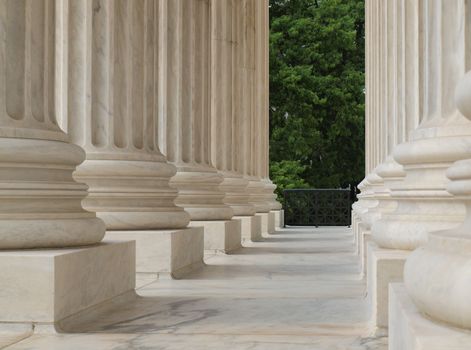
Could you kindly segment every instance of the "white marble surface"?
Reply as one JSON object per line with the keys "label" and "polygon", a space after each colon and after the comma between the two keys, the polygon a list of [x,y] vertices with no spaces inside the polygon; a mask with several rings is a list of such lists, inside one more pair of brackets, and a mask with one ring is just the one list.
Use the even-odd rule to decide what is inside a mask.
{"label": "white marble surface", "polygon": [[263,240],[262,233],[262,226],[261,217],[256,215],[250,216],[234,216],[233,219],[241,221],[241,237],[242,241],[250,241],[254,242]]}
{"label": "white marble surface", "polygon": [[130,231],[107,231],[105,239],[125,241],[136,240],[136,273],[152,274],[157,278],[179,278],[194,269],[202,267],[204,254],[204,231],[202,227],[189,227],[189,228],[170,230],[152,230]]}
{"label": "white marble surface", "polygon": [[436,322],[421,313],[408,294],[403,284],[390,284],[390,332],[390,341],[389,350],[469,350],[471,347],[471,332],[442,323]]}
{"label": "white marble surface", "polygon": [[138,298],[116,305],[99,315],[91,314],[78,320],[73,334],[36,334],[8,348],[11,349],[85,349],[121,350],[128,349],[233,349],[248,350],[258,349],[360,350],[386,350],[386,337],[374,334],[367,326],[367,310],[365,297],[365,282],[360,278],[359,258],[355,253],[353,235],[349,228],[289,228],[264,237],[264,242],[247,242],[242,249],[230,255],[211,255],[206,257],[206,266],[183,280],[139,280]]}
{"label": "white marble surface", "polygon": [[284,211],[282,208],[281,210],[277,210],[271,211],[274,213],[275,217],[275,229],[279,229],[284,227]]}
{"label": "white marble surface", "polygon": [[[0,252],[0,264],[3,268],[0,280],[0,322],[9,322],[29,324],[36,323],[52,324],[56,327],[58,322],[77,313],[127,292],[133,291],[135,284],[135,242],[114,242],[110,241],[93,246],[78,248],[39,250],[26,250],[4,251]],[[0,332],[4,329],[0,325]]]}
{"label": "white marble surface", "polygon": [[241,248],[241,224],[240,220],[214,220],[212,221],[191,221],[189,225],[191,227],[204,227],[204,248],[206,252],[211,253],[220,252],[227,253]]}
{"label": "white marble surface", "polygon": [[372,241],[367,243],[367,284],[368,304],[371,309],[371,322],[378,327],[388,327],[388,298],[389,284],[394,283],[403,282],[404,263],[411,252],[405,250],[385,249],[379,247],[375,242]]}
{"label": "white marble surface", "polygon": [[257,212],[256,216],[260,216],[261,220],[262,234],[269,234],[274,232],[275,230],[275,216],[273,212]]}

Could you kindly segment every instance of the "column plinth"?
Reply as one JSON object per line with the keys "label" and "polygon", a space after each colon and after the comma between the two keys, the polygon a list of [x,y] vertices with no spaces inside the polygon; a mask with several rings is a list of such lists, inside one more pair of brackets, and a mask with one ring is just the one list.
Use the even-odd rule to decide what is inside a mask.
{"label": "column plinth", "polygon": [[16,324],[28,324],[31,330],[38,324],[58,327],[59,322],[124,293],[132,294],[135,285],[134,242],[112,243],[100,243],[105,233],[105,224],[93,213],[82,208],[82,201],[87,195],[87,185],[74,181],[73,173],[78,165],[84,161],[86,155],[82,148],[69,142],[69,138],[59,127],[57,121],[55,89],[56,14],[63,2],[37,0],[33,1],[0,1],[0,111],[0,267],[2,271],[0,307],[0,329]]}
{"label": "column plinth", "polygon": [[[404,274],[405,284],[409,295],[420,310],[435,319],[458,327],[471,329],[471,305],[468,300],[471,293],[471,258],[470,254],[471,248],[471,159],[456,161],[447,171],[447,175],[450,181],[447,186],[448,191],[464,202],[466,209],[466,216],[464,221],[460,226],[449,230],[429,233],[428,244],[412,253],[406,263]],[[461,111],[467,118],[471,120],[471,72],[469,72],[457,88],[457,104]],[[467,158],[471,156],[469,145],[467,151]]]}

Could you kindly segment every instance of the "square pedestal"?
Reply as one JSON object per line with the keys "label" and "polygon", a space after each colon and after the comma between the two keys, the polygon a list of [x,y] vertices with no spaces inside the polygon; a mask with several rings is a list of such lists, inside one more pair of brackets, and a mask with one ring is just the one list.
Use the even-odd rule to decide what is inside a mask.
{"label": "square pedestal", "polygon": [[0,267],[2,274],[0,281],[0,322],[10,322],[57,326],[60,321],[113,298],[135,290],[135,242],[125,242],[106,242],[91,246],[81,248],[1,251],[0,256]]}
{"label": "square pedestal", "polygon": [[274,210],[270,212],[274,214],[274,215],[275,223],[274,221],[275,230],[278,229],[280,229],[284,227],[284,210]]}
{"label": "square pedestal", "polygon": [[352,214],[352,226],[354,237],[354,241],[357,253],[360,254],[361,247],[360,246],[360,232],[361,234],[360,226],[361,222],[357,216]]}
{"label": "square pedestal", "polygon": [[271,234],[275,232],[275,216],[273,212],[270,212],[266,213],[256,213],[256,216],[259,216],[261,219],[262,234]]}
{"label": "square pedestal", "polygon": [[427,317],[422,315],[408,295],[403,284],[391,284],[389,288],[389,350],[467,350],[471,349],[471,332],[447,326],[446,324],[435,322]]}
{"label": "square pedestal", "polygon": [[371,321],[374,326],[388,328],[388,301],[389,283],[403,282],[403,271],[405,262],[410,252],[401,250],[385,249],[380,248],[373,242],[369,242],[367,246],[367,282],[368,304],[370,308]]}
{"label": "square pedestal", "polygon": [[253,215],[255,216],[236,216],[232,218],[235,220],[239,220],[241,223],[241,233],[242,241],[251,241],[255,242],[263,240],[262,234],[261,217]]}
{"label": "square pedestal", "polygon": [[223,220],[219,221],[191,221],[189,226],[194,227],[204,227],[204,251],[213,253],[218,252],[227,253],[241,248],[241,220]]}
{"label": "square pedestal", "polygon": [[360,231],[358,238],[358,242],[360,261],[361,259],[361,267],[363,276],[367,276],[367,248],[368,244],[371,240],[371,231]]}
{"label": "square pedestal", "polygon": [[126,231],[107,231],[105,238],[113,240],[136,240],[136,269],[137,273],[154,274],[156,278],[180,278],[195,269],[199,268],[203,265],[204,249],[204,235],[203,228],[198,227],[171,230]]}

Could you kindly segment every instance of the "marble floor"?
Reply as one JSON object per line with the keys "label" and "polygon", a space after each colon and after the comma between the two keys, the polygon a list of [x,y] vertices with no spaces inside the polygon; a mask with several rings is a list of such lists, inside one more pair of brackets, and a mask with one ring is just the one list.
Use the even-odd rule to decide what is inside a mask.
{"label": "marble floor", "polygon": [[181,280],[153,280],[142,276],[138,278],[138,296],[129,295],[75,320],[66,333],[58,334],[39,328],[32,334],[26,329],[13,330],[8,334],[0,334],[0,343],[8,349],[24,350],[43,349],[52,350],[89,349],[112,350],[138,349],[147,350],[214,350],[218,349],[249,350],[298,350],[387,350],[387,338],[367,326],[367,307],[365,297],[365,284],[360,275],[357,255],[353,251],[353,235],[349,228],[286,228],[271,235],[262,242],[248,243],[240,250],[230,255],[207,255],[205,267]]}

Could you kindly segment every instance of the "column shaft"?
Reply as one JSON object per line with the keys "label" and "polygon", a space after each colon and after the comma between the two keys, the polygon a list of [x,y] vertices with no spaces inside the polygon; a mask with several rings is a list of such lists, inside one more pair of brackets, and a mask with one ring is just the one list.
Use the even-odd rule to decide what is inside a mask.
{"label": "column shaft", "polygon": [[68,36],[68,89],[67,93],[68,119],[67,125],[72,141],[86,150],[88,159],[78,169],[74,177],[90,186],[90,193],[83,205],[89,210],[97,212],[110,230],[145,229],[165,229],[185,227],[189,221],[189,215],[173,203],[178,192],[169,186],[169,180],[176,172],[175,166],[167,163],[158,146],[159,68],[156,63],[159,53],[159,31],[158,22],[160,4],[152,0],[133,1],[119,0],[98,0],[94,1],[69,1],[69,22],[65,30]]}
{"label": "column shaft", "polygon": [[237,172],[236,154],[240,152],[238,140],[239,133],[238,126],[238,121],[240,117],[238,113],[238,102],[236,95],[238,79],[236,61],[236,38],[234,34],[237,30],[238,13],[239,15],[237,0],[211,0],[211,148],[212,162],[224,179],[219,188],[225,193],[224,203],[228,205],[233,209],[234,215],[250,216],[255,214],[255,208],[249,204],[249,196],[247,192],[248,180],[241,174]]}
{"label": "column shaft", "polygon": [[[186,1],[182,0],[167,1],[167,10],[168,36],[166,44],[166,110],[160,114],[161,124],[166,126],[165,138],[167,157],[177,168],[177,173],[170,182],[179,192],[176,203],[187,211],[193,220],[227,220],[233,216],[233,210],[224,203],[225,194],[219,187],[224,179],[213,165],[211,157],[211,76],[210,72],[211,56],[211,9],[209,0]],[[230,151],[227,144],[222,146],[220,158],[216,160],[225,168],[227,159],[223,155]],[[222,121],[226,126],[226,119]],[[227,132],[225,126],[223,131]]]}
{"label": "column shaft", "polygon": [[[442,0],[425,0],[422,8],[414,7],[408,3],[406,7],[406,29],[410,31],[407,37],[411,42],[406,45],[406,58],[413,60],[405,79],[411,82],[409,88],[412,96],[418,96],[415,90],[418,72],[412,69],[417,66],[417,57],[412,54],[419,47],[423,48],[422,54],[425,59],[423,71],[423,116],[421,124],[411,135],[411,141],[398,145],[394,151],[394,159],[403,166],[406,173],[405,179],[392,188],[392,197],[399,203],[395,211],[374,224],[373,231],[373,238],[381,247],[408,250],[413,249],[425,243],[430,230],[444,229],[452,227],[462,220],[464,213],[464,207],[450,196],[445,189],[446,182],[445,171],[453,162],[466,156],[466,150],[471,141],[471,124],[461,116],[454,105],[452,93],[465,70],[464,1],[457,1],[452,4]],[[419,111],[416,101],[407,110],[408,114]],[[417,23],[423,23],[423,31],[417,31]],[[417,45],[415,40],[422,40],[424,44]],[[423,36],[418,38],[419,32],[423,32]],[[418,120],[413,115],[411,120]],[[406,99],[406,103],[414,102]]]}

